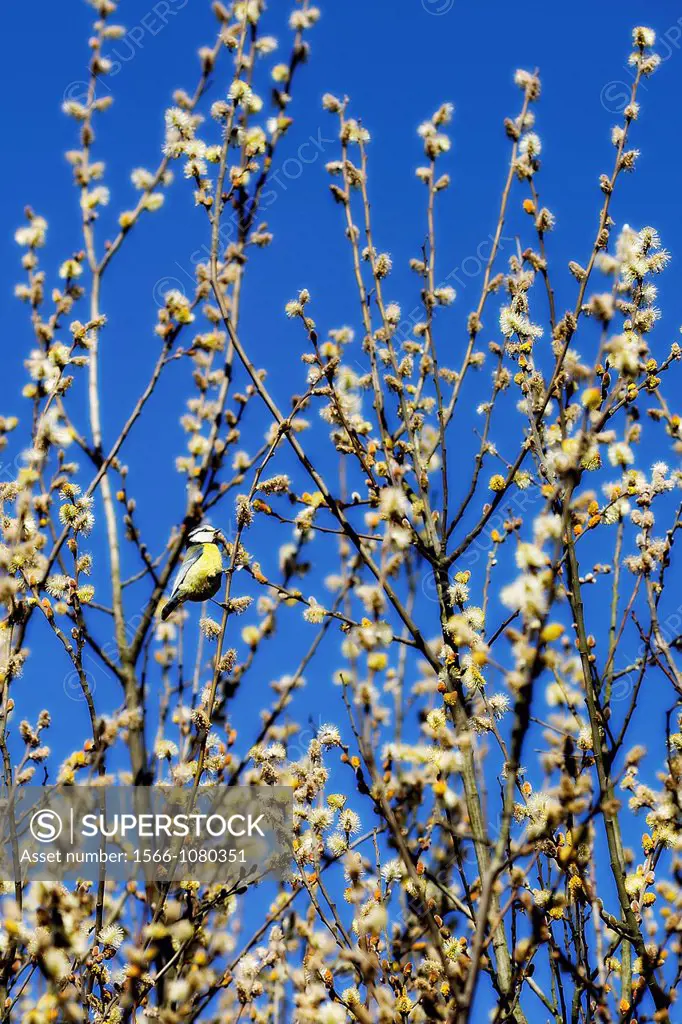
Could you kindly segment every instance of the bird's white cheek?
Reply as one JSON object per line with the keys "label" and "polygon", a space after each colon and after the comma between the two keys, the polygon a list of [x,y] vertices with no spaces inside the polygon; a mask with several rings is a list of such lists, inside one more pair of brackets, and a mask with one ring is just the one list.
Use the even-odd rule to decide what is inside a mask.
{"label": "bird's white cheek", "polygon": [[212,543],[214,538],[212,534],[205,533],[197,534],[199,533],[190,535],[189,539],[190,543]]}

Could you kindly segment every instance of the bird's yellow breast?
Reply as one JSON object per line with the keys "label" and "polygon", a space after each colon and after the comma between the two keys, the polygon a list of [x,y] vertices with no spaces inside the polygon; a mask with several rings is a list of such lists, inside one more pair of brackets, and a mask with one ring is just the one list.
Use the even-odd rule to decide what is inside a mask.
{"label": "bird's yellow breast", "polygon": [[222,572],[222,559],[220,550],[217,545],[210,543],[202,544],[202,553],[200,558],[190,567],[184,580],[182,589],[195,595],[208,596],[213,596],[219,586]]}
{"label": "bird's yellow breast", "polygon": [[218,574],[222,569],[222,558],[220,549],[215,543],[207,543],[203,545],[203,553],[200,562],[204,564],[206,568],[207,574],[212,575]]}

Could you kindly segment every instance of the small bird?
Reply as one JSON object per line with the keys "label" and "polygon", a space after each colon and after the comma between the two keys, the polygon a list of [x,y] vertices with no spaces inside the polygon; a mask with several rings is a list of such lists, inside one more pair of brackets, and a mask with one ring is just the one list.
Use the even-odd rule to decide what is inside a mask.
{"label": "small bird", "polygon": [[223,567],[221,551],[218,542],[219,530],[207,525],[200,525],[189,532],[187,553],[174,581],[170,598],[161,612],[161,618],[165,621],[173,611],[186,601],[200,602],[213,597],[219,589],[223,572]]}

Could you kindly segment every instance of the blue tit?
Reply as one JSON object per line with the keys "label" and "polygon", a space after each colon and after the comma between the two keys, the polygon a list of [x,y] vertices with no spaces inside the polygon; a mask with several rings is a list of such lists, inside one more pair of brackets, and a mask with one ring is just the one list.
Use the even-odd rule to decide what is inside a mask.
{"label": "blue tit", "polygon": [[186,601],[200,602],[213,597],[219,589],[223,572],[221,550],[218,544],[219,531],[207,525],[200,525],[189,532],[187,553],[174,581],[170,598],[161,612],[161,618],[165,620],[178,607]]}

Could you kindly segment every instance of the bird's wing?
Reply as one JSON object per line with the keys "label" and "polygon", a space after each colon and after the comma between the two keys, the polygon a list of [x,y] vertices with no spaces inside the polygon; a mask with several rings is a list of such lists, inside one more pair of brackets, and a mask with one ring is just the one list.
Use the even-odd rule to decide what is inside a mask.
{"label": "bird's wing", "polygon": [[196,545],[191,545],[188,549],[184,560],[178,571],[174,580],[170,597],[174,597],[180,588],[187,574],[192,566],[202,557],[203,551],[203,545],[198,544]]}

